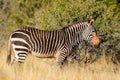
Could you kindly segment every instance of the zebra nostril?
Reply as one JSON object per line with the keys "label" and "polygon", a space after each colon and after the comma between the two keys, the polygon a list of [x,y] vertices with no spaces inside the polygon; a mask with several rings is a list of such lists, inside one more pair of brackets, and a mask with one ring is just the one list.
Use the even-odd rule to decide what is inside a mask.
{"label": "zebra nostril", "polygon": [[93,47],[98,48],[98,47],[97,43],[96,45],[93,45]]}
{"label": "zebra nostril", "polygon": [[100,47],[100,44],[99,43],[98,45],[94,47],[98,48]]}

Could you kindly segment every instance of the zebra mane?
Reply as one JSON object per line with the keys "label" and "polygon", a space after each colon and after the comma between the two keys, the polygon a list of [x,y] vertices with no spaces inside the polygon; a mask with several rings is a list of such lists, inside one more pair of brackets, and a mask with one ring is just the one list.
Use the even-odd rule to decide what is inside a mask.
{"label": "zebra mane", "polygon": [[62,29],[66,29],[70,27],[73,27],[73,25],[86,22],[89,22],[89,20],[82,20],[84,21],[79,21],[72,23],[74,24],[68,25],[63,27]]}

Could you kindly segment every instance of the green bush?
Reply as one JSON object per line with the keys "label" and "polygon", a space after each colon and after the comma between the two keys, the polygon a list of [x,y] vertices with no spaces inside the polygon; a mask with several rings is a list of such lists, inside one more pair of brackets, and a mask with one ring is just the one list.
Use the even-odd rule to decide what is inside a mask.
{"label": "green bush", "polygon": [[99,48],[101,48],[98,50],[104,50],[102,49],[106,48],[106,53],[110,51],[113,51],[113,53],[116,53],[118,59],[120,60],[120,52],[119,48],[120,44],[120,4],[119,0],[11,0],[13,1],[6,0],[2,0],[4,1],[0,1],[0,12],[1,10],[0,17],[0,40],[5,40],[12,31],[17,28],[23,26],[25,26],[32,23],[36,24],[36,26],[40,29],[45,30],[49,30],[58,29],[77,21],[84,20],[92,16],[96,17],[96,19],[93,25],[94,25],[97,30],[101,40],[101,44]]}

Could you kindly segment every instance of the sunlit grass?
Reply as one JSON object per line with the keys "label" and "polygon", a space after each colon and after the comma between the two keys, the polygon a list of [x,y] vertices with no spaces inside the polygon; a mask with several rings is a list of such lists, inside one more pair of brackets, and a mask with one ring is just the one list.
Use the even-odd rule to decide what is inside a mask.
{"label": "sunlit grass", "polygon": [[25,63],[20,65],[18,63],[14,63],[12,66],[8,66],[6,63],[6,57],[7,53],[6,51],[7,49],[4,45],[1,49],[0,54],[0,80],[120,80],[119,74],[120,75],[119,65],[116,65],[111,62],[107,63],[105,57],[103,56],[95,62],[94,63],[85,65],[76,63],[72,64],[69,64],[65,66],[64,67],[62,70],[58,68],[55,64],[55,59],[43,59],[37,58],[31,55],[28,56]]}

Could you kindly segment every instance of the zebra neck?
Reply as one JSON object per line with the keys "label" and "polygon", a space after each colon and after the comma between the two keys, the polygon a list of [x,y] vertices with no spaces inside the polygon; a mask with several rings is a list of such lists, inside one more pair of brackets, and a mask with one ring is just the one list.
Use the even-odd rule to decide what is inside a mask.
{"label": "zebra neck", "polygon": [[82,32],[85,28],[86,26],[86,22],[79,22],[81,23],[77,23],[70,26],[66,28],[65,29],[66,35],[67,33],[69,43],[73,45],[73,46],[76,45],[80,44],[83,40],[82,39]]}

